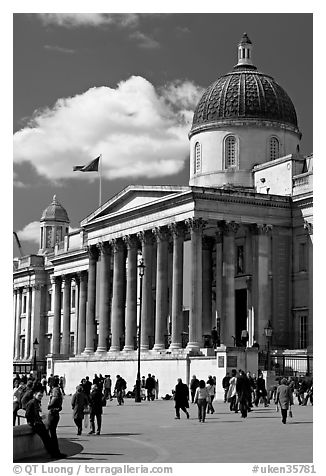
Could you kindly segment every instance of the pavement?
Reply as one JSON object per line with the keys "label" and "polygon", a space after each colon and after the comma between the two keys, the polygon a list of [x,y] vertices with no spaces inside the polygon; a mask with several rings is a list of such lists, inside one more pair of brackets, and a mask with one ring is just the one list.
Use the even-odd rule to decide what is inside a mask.
{"label": "pavement", "polygon": [[[69,456],[59,462],[72,463],[106,464],[137,463],[280,463],[311,463],[313,459],[313,406],[293,405],[293,418],[289,418],[286,425],[281,424],[281,413],[276,411],[274,403],[265,408],[261,405],[248,414],[245,420],[238,414],[229,411],[228,404],[214,401],[215,413],[207,416],[205,423],[200,423],[197,418],[197,406],[190,403],[190,417],[188,421],[181,410],[181,420],[175,420],[174,401],[156,400],[152,402],[144,401],[137,403],[132,399],[125,399],[125,405],[118,406],[116,400],[109,402],[103,410],[101,435],[88,435],[89,428],[83,429],[82,436],[77,436],[77,430],[73,421],[70,403],[72,396],[65,396],[57,433],[61,452]],[[53,461],[46,458],[26,458],[23,462],[32,462],[39,463]],[[41,405],[46,408],[46,396]]]}

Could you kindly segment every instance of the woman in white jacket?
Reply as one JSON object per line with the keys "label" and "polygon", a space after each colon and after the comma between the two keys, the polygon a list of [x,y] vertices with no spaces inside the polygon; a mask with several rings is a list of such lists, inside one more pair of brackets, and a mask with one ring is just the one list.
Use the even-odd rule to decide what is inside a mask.
{"label": "woman in white jacket", "polygon": [[211,413],[212,415],[215,411],[215,410],[213,406],[213,401],[215,397],[216,389],[213,378],[210,376],[208,379],[206,387],[208,391],[209,395],[209,399],[207,409],[207,414]]}
{"label": "woman in white jacket", "polygon": [[231,374],[232,375],[229,383],[229,387],[227,395],[227,401],[230,402],[230,411],[235,411],[235,413],[238,413],[238,409],[237,398],[236,390],[237,376],[236,378],[237,373],[236,369],[232,369]]}
{"label": "woman in white jacket", "polygon": [[198,416],[199,422],[205,423],[206,411],[207,403],[209,402],[210,398],[208,391],[205,385],[205,381],[204,380],[200,380],[199,385],[196,390],[195,394],[194,403],[196,403],[198,407]]}

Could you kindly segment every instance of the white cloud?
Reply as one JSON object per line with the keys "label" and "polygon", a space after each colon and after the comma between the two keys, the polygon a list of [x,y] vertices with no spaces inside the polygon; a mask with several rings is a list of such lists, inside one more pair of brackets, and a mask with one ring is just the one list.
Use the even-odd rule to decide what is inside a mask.
{"label": "white cloud", "polygon": [[132,32],[129,36],[130,38],[135,40],[138,42],[138,46],[143,48],[152,49],[159,48],[160,46],[159,42],[147,35],[139,31],[134,31],[136,32]]}
{"label": "white cloud", "polygon": [[38,13],[38,15],[44,24],[48,25],[51,24],[67,28],[72,27],[80,27],[108,25],[112,25],[114,24],[121,27],[130,27],[138,25],[139,15],[132,13],[121,14],[95,13]]}
{"label": "white cloud", "polygon": [[34,242],[39,243],[40,237],[40,222],[38,221],[34,221],[25,226],[23,229],[17,232],[18,237],[20,241],[30,241]]}
{"label": "white cloud", "polygon": [[119,83],[115,89],[107,87],[94,87],[83,93],[72,97],[59,99],[53,107],[40,111],[36,111],[28,127],[24,128],[14,134],[14,159],[15,163],[31,162],[40,174],[53,181],[70,178],[93,180],[98,177],[96,173],[72,172],[73,166],[86,164],[98,155],[102,154],[102,175],[109,179],[132,177],[156,177],[175,174],[181,170],[188,155],[188,133],[192,117],[192,112],[199,99],[202,89],[190,82],[177,82],[156,90],[150,82],[140,76],[133,76]]}
{"label": "white cloud", "polygon": [[54,45],[44,45],[44,49],[61,53],[68,54],[74,54],[75,52],[75,50],[73,49],[62,47]]}

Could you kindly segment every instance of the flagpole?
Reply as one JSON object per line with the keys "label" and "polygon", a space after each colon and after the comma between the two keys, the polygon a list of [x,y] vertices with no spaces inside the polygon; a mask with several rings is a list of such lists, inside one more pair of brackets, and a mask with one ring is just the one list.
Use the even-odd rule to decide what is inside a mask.
{"label": "flagpole", "polygon": [[100,154],[99,163],[99,207],[101,206],[102,200],[102,185],[101,181],[102,169],[102,154]]}

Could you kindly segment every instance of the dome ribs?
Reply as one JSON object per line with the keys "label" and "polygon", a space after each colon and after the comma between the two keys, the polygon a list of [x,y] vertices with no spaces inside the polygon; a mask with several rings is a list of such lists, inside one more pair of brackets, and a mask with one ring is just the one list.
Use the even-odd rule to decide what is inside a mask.
{"label": "dome ribs", "polygon": [[240,98],[238,102],[238,115],[240,116],[244,116],[245,114],[245,85],[246,75],[242,74],[240,74],[239,77],[239,98]]}

